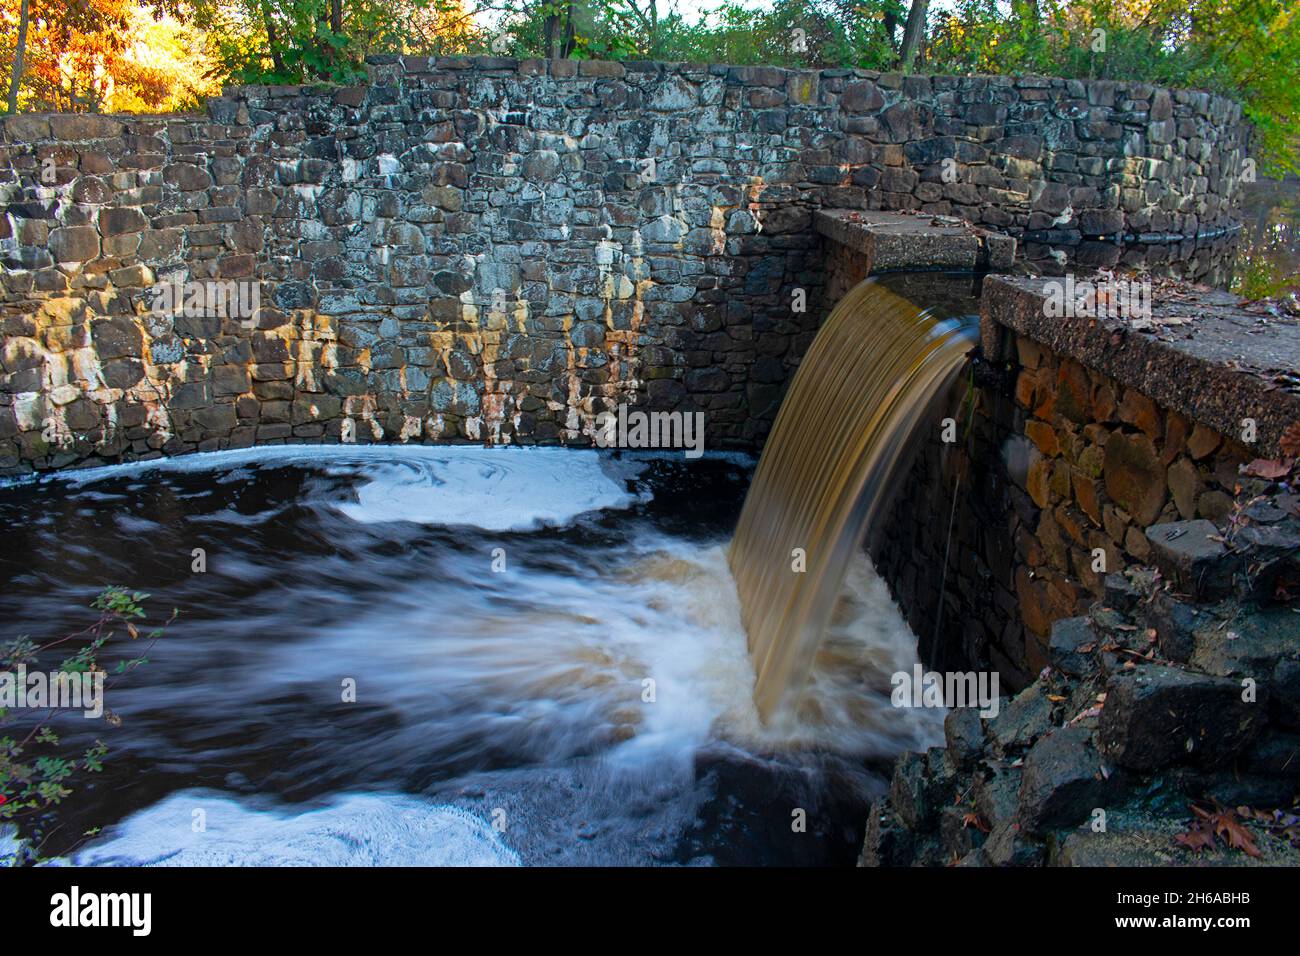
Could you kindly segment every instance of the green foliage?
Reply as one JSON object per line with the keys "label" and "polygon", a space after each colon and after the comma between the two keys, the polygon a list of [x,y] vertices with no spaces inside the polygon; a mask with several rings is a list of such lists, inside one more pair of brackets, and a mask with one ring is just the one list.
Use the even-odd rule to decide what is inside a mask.
{"label": "green foliage", "polygon": [[1286,0],[1159,0],[1147,4],[1128,0],[1101,0],[1087,4],[1058,0],[1011,0],[1009,17],[1002,14],[997,0],[958,0],[951,11],[933,17],[927,52],[927,69],[934,72],[1050,75],[1150,82],[1173,87],[1209,90],[1236,98],[1257,130],[1254,148],[1267,175],[1300,170],[1300,17]]}
{"label": "green foliage", "polygon": [[[1145,81],[1178,88],[1203,89],[1236,97],[1256,129],[1255,148],[1266,175],[1300,168],[1300,18],[1285,0],[957,0],[930,14],[920,69],[934,73],[1036,74],[1084,78]],[[852,67],[885,70],[898,69],[898,48],[909,5],[902,0],[774,0],[771,6],[729,1],[705,21],[690,24],[673,11],[660,15],[655,0],[588,0],[574,4],[545,0],[511,16],[506,25],[510,45],[495,52],[521,56],[547,56],[547,20],[575,26],[570,55],[578,58],[657,59],[749,65],[764,64],[797,67]]]}
{"label": "green foliage", "polygon": [[294,84],[315,82],[354,83],[365,80],[365,57],[376,53],[461,53],[479,46],[480,34],[457,0],[338,0],[337,8],[328,0],[190,0],[195,20],[205,29],[224,77],[237,84]]}
{"label": "green foliage", "polygon": [[[100,739],[78,754],[68,753],[48,721],[56,710],[53,706],[42,709],[0,709],[0,822],[18,826],[19,835],[27,841],[27,862],[35,862],[45,832],[46,814],[73,793],[73,786],[80,775],[100,772],[109,749]],[[138,624],[146,617],[143,605],[150,595],[112,586],[102,591],[90,605],[99,615],[93,624],[81,631],[40,645],[24,635],[0,645],[0,671],[12,672],[21,665],[35,670],[43,659],[52,663],[57,648],[65,657],[51,670],[76,674],[104,671],[105,688],[112,686],[100,658],[115,636],[124,635],[131,642],[143,638],[147,649],[163,636],[166,627],[176,618],[176,611],[162,624],[143,635]],[[122,653],[116,663],[114,681],[147,661],[144,654]],[[102,717],[113,726],[120,724],[120,719],[105,707]]]}

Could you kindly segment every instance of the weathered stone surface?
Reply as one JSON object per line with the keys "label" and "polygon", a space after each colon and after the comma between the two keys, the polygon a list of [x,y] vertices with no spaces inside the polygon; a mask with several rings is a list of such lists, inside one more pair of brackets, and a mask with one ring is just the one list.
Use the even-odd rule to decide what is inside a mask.
{"label": "weathered stone surface", "polygon": [[[821,234],[863,254],[865,272],[940,266],[972,269],[988,262],[991,254],[986,231],[976,229],[959,219],[940,221],[884,212],[826,209],[817,211],[813,218],[815,227]],[[899,189],[911,190],[912,184],[896,184]],[[1000,247],[996,255],[1005,255],[1005,250]]]}
{"label": "weathered stone surface", "polygon": [[90,327],[96,351],[101,358],[142,357],[143,336],[134,323],[125,318],[95,320]]}
{"label": "weathered stone surface", "polygon": [[[103,115],[85,113],[81,114],[55,114],[48,118],[53,139],[74,142],[89,140],[117,138],[122,134],[123,124],[119,121]],[[6,126],[12,131],[13,127]]]}
{"label": "weathered stone surface", "polygon": [[1024,832],[1018,823],[1012,822],[992,830],[982,849],[991,866],[1041,866],[1044,861],[1044,849]]}
{"label": "weathered stone surface", "polygon": [[1049,659],[1053,667],[1073,676],[1086,676],[1096,671],[1096,665],[1090,650],[1080,650],[1080,648],[1095,648],[1098,640],[1088,617],[1074,617],[1055,621],[1052,625],[1049,644]]}
{"label": "weathered stone surface", "polygon": [[1296,613],[1284,606],[1261,609],[1245,608],[1230,621],[1205,622],[1193,632],[1194,646],[1189,663],[1200,671],[1217,676],[1246,678],[1267,681],[1275,662],[1297,652]]}
{"label": "weathered stone surface", "polygon": [[1106,442],[1104,466],[1105,486],[1108,496],[1131,514],[1140,525],[1149,525],[1157,519],[1166,497],[1166,474],[1150,438],[1145,435],[1114,432]]}
{"label": "weathered stone surface", "polygon": [[148,221],[139,209],[127,207],[106,208],[100,212],[98,221],[100,232],[106,237],[142,230],[148,225]]}
{"label": "weathered stone surface", "polygon": [[1215,525],[1204,519],[1157,524],[1147,528],[1145,534],[1151,545],[1151,560],[1168,579],[1176,583],[1181,591],[1199,598],[1210,598],[1224,595],[1230,590],[1235,559],[1230,555],[1222,537]]}
{"label": "weathered stone surface", "polygon": [[213,182],[211,175],[205,170],[191,163],[174,163],[163,168],[163,182],[182,190],[200,190],[207,189]]}
{"label": "weathered stone surface", "polygon": [[946,803],[951,792],[952,771],[944,765],[943,748],[933,748],[925,754],[907,753],[900,756],[896,762],[889,792],[890,802],[898,819],[907,828],[916,831],[929,830],[936,824],[939,807]]}
{"label": "weathered stone surface", "polygon": [[1118,673],[1109,680],[1098,733],[1102,752],[1121,766],[1140,771],[1149,771],[1178,762],[1193,762],[1202,767],[1220,766],[1250,744],[1266,720],[1263,703],[1243,703],[1240,682],[1158,665],[1140,665],[1131,671]]}
{"label": "weathered stone surface", "polygon": [[1023,828],[1033,831],[1076,826],[1085,819],[1093,808],[1104,805],[1116,789],[1101,769],[1102,760],[1092,744],[1090,731],[1082,727],[1067,727],[1055,730],[1038,740],[1026,755],[1019,793],[1019,820]]}
{"label": "weathered stone surface", "polygon": [[912,865],[915,853],[916,837],[908,829],[892,824],[892,815],[887,801],[877,801],[871,806],[862,852],[857,865],[865,867],[886,867]]}
{"label": "weathered stone surface", "polygon": [[945,718],[944,726],[946,747],[950,758],[962,767],[982,752],[984,743],[983,724],[977,710],[971,707],[958,707],[952,709]]}
{"label": "weathered stone surface", "polygon": [[1004,702],[997,717],[988,722],[986,732],[995,754],[1001,756],[1029,746],[1051,726],[1052,703],[1048,698],[1048,693],[1042,681],[1038,681],[1008,702]]}
{"label": "weathered stone surface", "polygon": [[[1215,115],[1175,96],[1165,120],[1092,82],[1057,88],[1028,77],[991,97],[986,79],[657,64],[409,57],[373,64],[375,84],[350,88],[250,87],[213,100],[206,114],[180,117],[22,116],[3,120],[13,183],[30,181],[37,156],[55,156],[62,197],[11,197],[4,222],[19,244],[5,291],[44,303],[65,297],[84,303],[114,283],[95,315],[133,314],[148,276],[265,280],[264,312],[248,327],[228,316],[179,316],[169,329],[141,319],[142,351],[158,368],[157,393],[138,380],[132,400],[168,402],[192,357],[206,368],[243,363],[255,385],[282,384],[285,403],[323,388],[361,401],[392,441],[426,405],[444,416],[436,436],[421,425],[418,441],[453,439],[586,444],[590,440],[593,397],[670,410],[704,407],[710,445],[754,448],[769,429],[785,384],[829,303],[828,251],[811,224],[815,210],[871,210],[907,215],[903,231],[960,236],[909,249],[906,239],[881,245],[882,263],[900,255],[1004,269],[1032,213],[1071,207],[1073,225],[1140,230],[1151,213],[1092,183],[1120,177],[1140,191],[1161,187],[1163,206],[1197,206],[1195,215],[1171,214],[1161,228],[1192,230],[1229,220],[1237,179],[1202,165],[1202,150],[1230,157],[1244,146],[1245,132],[1226,100]],[[1150,160],[1119,134],[1079,139],[1076,124],[1105,130],[1173,122],[1178,137]],[[252,329],[283,329],[288,357],[221,357]],[[6,472],[51,465],[33,440],[15,464],[0,450]],[[475,356],[452,371],[417,359],[414,349]],[[1037,475],[1034,492],[1062,498],[1060,470]],[[669,204],[658,185],[691,182],[699,191]],[[263,431],[250,422],[238,439],[282,440],[277,421]],[[196,449],[194,441],[173,434],[157,443],[169,454]],[[1076,441],[1048,416],[1064,458]],[[1056,583],[1042,592],[1044,607],[1065,603]],[[476,120],[490,86],[495,122]],[[1042,122],[1050,91],[1051,110],[1076,121]],[[809,294],[804,312],[790,309],[795,289]],[[143,437],[123,457],[154,452]],[[156,414],[141,428],[160,429],[168,415]],[[343,433],[341,410],[324,439]],[[101,271],[57,268],[103,261]],[[116,381],[134,378],[134,366],[119,366]],[[956,162],[956,181],[939,167]]]}
{"label": "weathered stone surface", "polygon": [[[1229,293],[1199,290],[1195,302],[1155,300],[1152,305],[1153,321],[1180,317],[1192,306],[1197,316],[1194,330],[1180,335],[1158,337],[1135,333],[1125,318],[1087,315],[1057,316],[1048,307],[1056,279],[995,276],[985,281],[982,313],[1016,333],[1059,348],[1065,356],[1134,390],[1163,408],[1188,416],[1196,424],[1187,440],[1188,454],[1197,461],[1217,451],[1224,434],[1237,435],[1242,418],[1253,418],[1258,429],[1254,452],[1276,457],[1281,432],[1300,416],[1300,395],[1268,387],[1245,368],[1290,368],[1300,350],[1300,325],[1279,326],[1263,337],[1247,333],[1252,317],[1238,307],[1239,299]],[[1152,473],[1143,447],[1128,450],[1143,473]],[[1154,523],[1158,510],[1139,523]],[[1114,348],[1115,337],[1123,341],[1124,348]],[[1215,396],[1214,403],[1202,400],[1207,393]],[[1163,470],[1158,484],[1165,485]],[[1136,409],[1130,416],[1137,423]]]}
{"label": "weathered stone surface", "polygon": [[48,249],[59,263],[86,262],[98,257],[100,248],[99,237],[93,226],[72,226],[55,229],[49,233]]}

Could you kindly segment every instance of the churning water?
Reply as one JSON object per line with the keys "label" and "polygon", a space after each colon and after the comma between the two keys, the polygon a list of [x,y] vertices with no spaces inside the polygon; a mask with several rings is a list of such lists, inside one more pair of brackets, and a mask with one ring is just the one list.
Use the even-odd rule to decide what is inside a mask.
{"label": "churning water", "polygon": [[[89,602],[108,584],[147,591],[153,618],[182,611],[143,667],[105,692],[121,726],[60,715],[55,724],[71,751],[99,737],[111,748],[107,761],[46,823],[44,851],[88,863],[683,863],[836,863],[854,859],[868,800],[884,787],[870,760],[935,741],[940,714],[889,707],[889,675],[913,666],[917,644],[864,557],[855,558],[808,681],[814,703],[759,719],[739,603],[725,554],[752,466],[743,459],[615,456],[588,450],[299,446],[214,454],[71,473],[33,485],[0,487],[0,642],[24,633],[41,642],[89,625]],[[192,572],[194,549],[204,549],[206,572]],[[807,813],[807,833],[791,826],[797,810]],[[355,703],[343,700],[346,681],[355,681]]]}
{"label": "churning water", "polygon": [[792,707],[803,709],[818,698],[806,692],[808,676],[824,649],[850,569],[860,561],[866,530],[888,500],[908,450],[916,448],[916,429],[927,420],[932,403],[946,395],[972,346],[973,331],[963,322],[930,314],[872,279],[847,292],[830,314],[801,363],[777,417],[747,497],[730,553],[757,678],[755,697],[764,716]]}

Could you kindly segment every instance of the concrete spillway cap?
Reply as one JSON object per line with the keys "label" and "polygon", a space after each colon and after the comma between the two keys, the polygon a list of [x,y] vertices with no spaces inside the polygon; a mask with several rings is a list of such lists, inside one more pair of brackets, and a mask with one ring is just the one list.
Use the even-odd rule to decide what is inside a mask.
{"label": "concrete spillway cap", "polygon": [[866,274],[885,271],[942,268],[1003,270],[1010,268],[1014,259],[1015,241],[1012,237],[975,226],[957,217],[861,210],[818,210],[814,217],[815,228],[822,235],[860,253],[867,258]]}

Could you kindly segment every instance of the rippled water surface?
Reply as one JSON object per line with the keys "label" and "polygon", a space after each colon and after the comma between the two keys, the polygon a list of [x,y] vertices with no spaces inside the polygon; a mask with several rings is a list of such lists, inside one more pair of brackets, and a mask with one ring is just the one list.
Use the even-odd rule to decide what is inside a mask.
{"label": "rippled water surface", "polygon": [[[33,485],[1,488],[0,638],[50,639],[90,624],[89,603],[105,585],[149,591],[153,614],[182,613],[141,669],[106,693],[121,727],[61,715],[57,727],[71,746],[100,737],[111,747],[106,770],[65,804],[44,849],[86,862],[259,863],[848,863],[855,858],[867,801],[884,787],[871,760],[937,739],[940,715],[889,708],[889,673],[912,667],[916,642],[864,558],[855,568],[803,702],[763,727],[752,704],[753,677],[725,553],[753,466],[747,460],[615,457],[564,449],[294,447],[216,454],[78,473]],[[198,547],[206,552],[206,573],[190,571]],[[790,825],[798,809],[807,811],[806,834]],[[346,681],[356,681],[356,702],[342,700]],[[203,809],[207,830],[190,825]]]}

